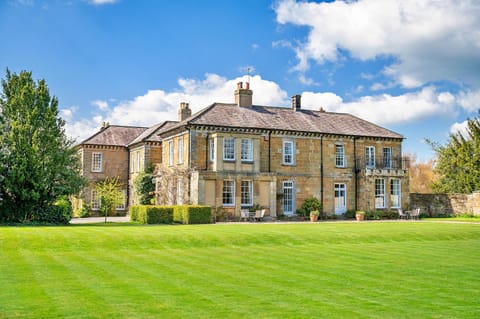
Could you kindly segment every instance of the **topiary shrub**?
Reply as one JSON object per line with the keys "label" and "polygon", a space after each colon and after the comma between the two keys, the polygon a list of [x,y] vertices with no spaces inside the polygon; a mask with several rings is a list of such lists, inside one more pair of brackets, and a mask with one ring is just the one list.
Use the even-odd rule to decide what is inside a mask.
{"label": "topiary shrub", "polygon": [[146,224],[171,224],[173,221],[173,208],[168,206],[139,205],[135,206],[132,206],[130,212],[130,220],[135,221]]}
{"label": "topiary shrub", "polygon": [[211,222],[211,207],[209,206],[187,206],[187,208],[184,214],[183,219],[183,223],[186,224],[207,224]]}
{"label": "topiary shrub", "polygon": [[176,224],[177,223],[185,224],[184,220],[186,215],[187,215],[187,206],[185,205],[181,205],[177,206],[174,206],[173,216],[173,220]]}
{"label": "topiary shrub", "polygon": [[58,205],[53,205],[42,208],[37,210],[32,221],[47,224],[51,224],[64,225],[69,223],[71,219],[73,210],[70,205],[66,206],[62,204]]}
{"label": "topiary shrub", "polygon": [[131,221],[138,221],[138,212],[140,208],[141,207],[137,205],[133,205],[129,207],[130,222]]}

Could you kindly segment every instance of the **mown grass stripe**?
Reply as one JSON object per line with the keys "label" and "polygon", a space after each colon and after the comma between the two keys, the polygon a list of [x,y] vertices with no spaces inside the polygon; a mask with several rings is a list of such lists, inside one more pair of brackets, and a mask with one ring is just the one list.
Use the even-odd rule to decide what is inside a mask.
{"label": "mown grass stripe", "polygon": [[[47,314],[64,318],[100,318],[104,317],[127,318],[253,318],[309,318],[316,317],[341,318],[476,318],[480,315],[477,267],[480,260],[479,224],[393,223],[244,224],[172,226],[126,226],[104,225],[73,227],[0,227],[0,284],[7,289],[0,291],[0,316],[27,318]],[[25,294],[21,284],[31,281],[33,295]],[[31,279],[36,276],[46,279],[40,282]],[[55,283],[55,277],[64,284]],[[20,298],[29,302],[21,304]]]}

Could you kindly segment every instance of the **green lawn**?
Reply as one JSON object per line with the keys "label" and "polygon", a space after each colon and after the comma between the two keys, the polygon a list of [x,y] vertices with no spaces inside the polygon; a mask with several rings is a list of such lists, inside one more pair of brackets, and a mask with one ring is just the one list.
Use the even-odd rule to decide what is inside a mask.
{"label": "green lawn", "polygon": [[109,225],[53,227],[0,227],[0,318],[480,318],[480,224],[419,222],[351,223],[259,224],[239,224],[180,226]]}

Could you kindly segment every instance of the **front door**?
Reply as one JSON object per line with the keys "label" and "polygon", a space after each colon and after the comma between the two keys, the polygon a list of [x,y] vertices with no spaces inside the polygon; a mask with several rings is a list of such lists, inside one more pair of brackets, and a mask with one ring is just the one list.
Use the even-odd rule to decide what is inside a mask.
{"label": "front door", "polygon": [[335,214],[342,214],[346,212],[346,184],[342,183],[337,183],[334,185],[335,189]]}
{"label": "front door", "polygon": [[285,215],[291,215],[294,213],[295,203],[295,199],[294,195],[295,193],[294,189],[295,189],[293,181],[284,181],[283,184],[283,211]]}

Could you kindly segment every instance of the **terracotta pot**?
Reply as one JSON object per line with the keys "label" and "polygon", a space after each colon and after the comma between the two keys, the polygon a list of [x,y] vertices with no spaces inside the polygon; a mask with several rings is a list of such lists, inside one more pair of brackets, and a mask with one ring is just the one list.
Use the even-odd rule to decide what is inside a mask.
{"label": "terracotta pot", "polygon": [[317,222],[318,220],[318,215],[310,215],[310,218],[311,222]]}
{"label": "terracotta pot", "polygon": [[362,214],[356,214],[356,220],[359,221],[363,221],[364,220],[364,216],[366,215]]}

